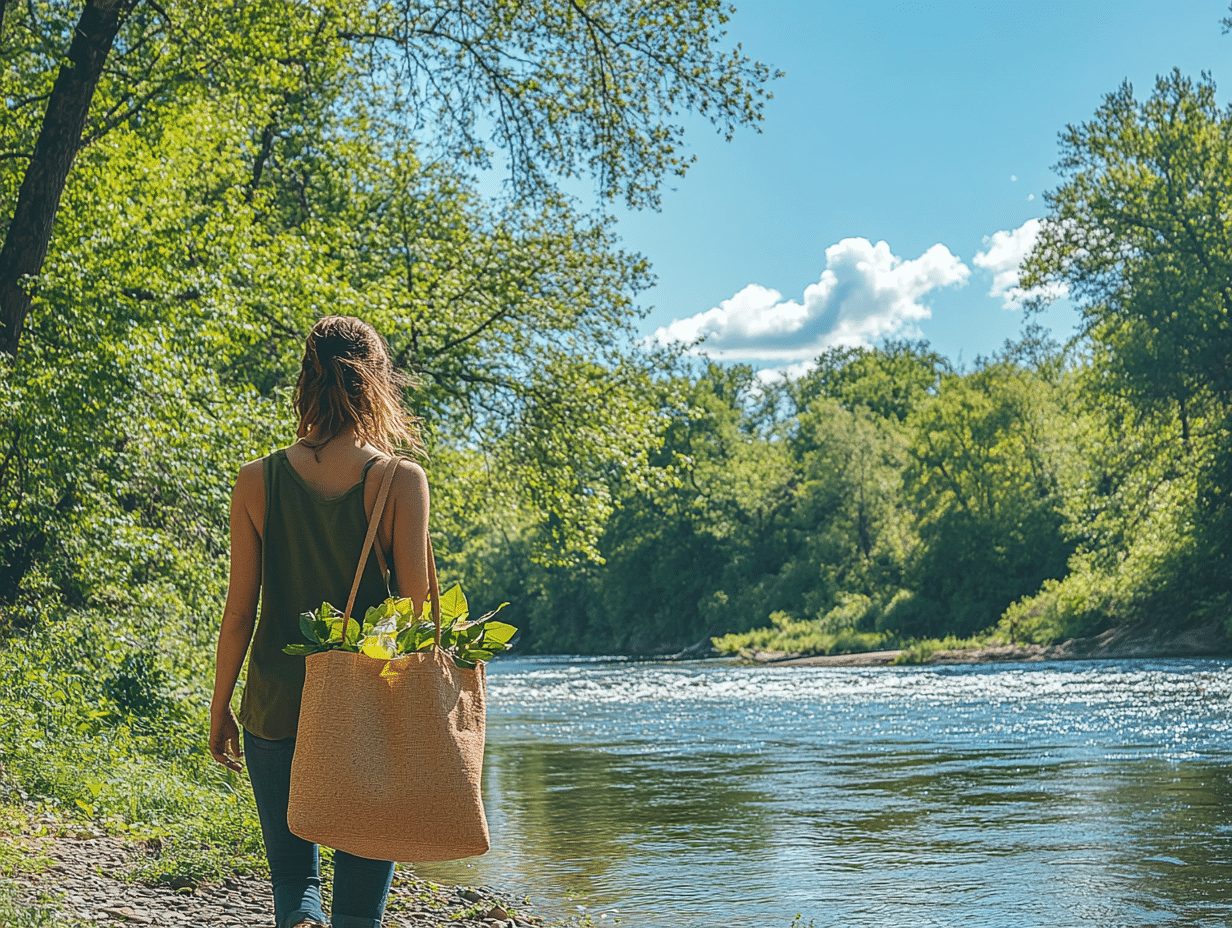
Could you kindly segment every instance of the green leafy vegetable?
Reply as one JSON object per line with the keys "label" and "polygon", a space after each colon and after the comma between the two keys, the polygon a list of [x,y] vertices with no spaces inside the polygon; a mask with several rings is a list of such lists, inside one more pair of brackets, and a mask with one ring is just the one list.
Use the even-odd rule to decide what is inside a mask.
{"label": "green leafy vegetable", "polygon": [[[300,616],[300,630],[307,642],[289,644],[283,649],[286,654],[305,655],[331,650],[362,652],[374,657],[390,659],[430,649],[436,641],[434,622],[423,617],[431,615],[430,603],[424,603],[418,617],[411,599],[390,597],[380,604],[368,608],[362,620],[354,618],[347,622],[343,641],[343,615],[329,603],[322,603],[316,612],[306,612]],[[496,652],[507,650],[517,627],[490,619],[509,603],[505,603],[473,623],[466,623],[470,608],[460,586],[456,584],[441,595],[441,648],[452,656],[457,667],[473,669],[478,662],[490,660]]]}

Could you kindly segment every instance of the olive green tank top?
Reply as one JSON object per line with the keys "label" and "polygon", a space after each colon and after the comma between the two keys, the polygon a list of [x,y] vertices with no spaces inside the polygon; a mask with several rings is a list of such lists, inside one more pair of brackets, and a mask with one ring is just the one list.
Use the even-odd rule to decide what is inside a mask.
{"label": "olive green tank top", "polygon": [[[299,627],[299,616],[328,602],[340,611],[345,607],[368,526],[364,502],[364,479],[338,497],[326,498],[311,487],[288,462],[285,450],[278,450],[264,459],[265,511],[262,549],[262,574],[259,617],[250,654],[238,721],[246,730],[263,739],[278,740],[296,735],[305,671],[305,657],[282,653],[286,644],[305,642]],[[362,620],[367,608],[383,601],[388,594],[376,558],[369,557],[351,617]],[[377,459],[365,463],[364,478]]]}

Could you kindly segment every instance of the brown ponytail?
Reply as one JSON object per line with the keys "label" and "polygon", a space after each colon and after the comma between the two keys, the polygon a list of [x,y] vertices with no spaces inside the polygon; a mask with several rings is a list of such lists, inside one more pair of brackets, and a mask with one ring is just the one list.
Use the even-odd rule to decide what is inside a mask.
{"label": "brown ponytail", "polygon": [[408,414],[402,404],[402,390],[411,384],[409,379],[394,370],[385,340],[368,323],[351,316],[328,316],[319,320],[308,335],[293,402],[299,417],[298,436],[305,445],[317,451],[349,426],[353,426],[360,441],[367,442],[389,455],[399,450],[420,457],[425,457],[420,428],[421,420]]}

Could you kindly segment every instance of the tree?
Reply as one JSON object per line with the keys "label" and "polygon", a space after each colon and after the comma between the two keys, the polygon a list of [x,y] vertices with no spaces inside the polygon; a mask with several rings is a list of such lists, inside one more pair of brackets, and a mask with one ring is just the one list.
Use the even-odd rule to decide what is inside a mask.
{"label": "tree", "polygon": [[906,484],[917,511],[920,540],[911,586],[933,609],[918,609],[908,633],[934,635],[950,632],[965,636],[993,625],[1015,599],[1038,590],[1045,579],[1063,576],[1072,547],[1063,530],[1065,522],[1059,475],[1064,447],[1057,435],[1064,421],[1055,386],[1039,374],[1005,361],[993,360],[965,377],[949,373],[942,378],[939,396],[915,417]]}
{"label": "tree", "polygon": [[950,370],[949,362],[927,346],[925,342],[888,341],[878,348],[838,347],[829,349],[817,359],[815,367],[792,387],[798,408],[802,410],[817,396],[826,396],[838,401],[851,411],[862,405],[877,416],[905,421],[927,396],[936,391],[941,374]]}
{"label": "tree", "polygon": [[1026,263],[1022,286],[1067,290],[1080,302],[1105,389],[1125,393],[1141,408],[1165,409],[1180,418],[1184,442],[1190,439],[1192,421],[1214,406],[1225,411],[1232,402],[1232,113],[1216,105],[1214,82],[1207,76],[1196,83],[1175,72],[1157,80],[1152,96],[1140,103],[1127,83],[1107,97],[1092,121],[1067,128],[1061,135],[1062,158],[1057,168],[1066,181],[1046,198],[1052,210]]}
{"label": "tree", "polygon": [[1063,184],[1047,197],[1052,211],[1025,266],[1024,286],[1067,290],[1081,303],[1089,360],[1081,378],[1100,442],[1092,453],[1090,478],[1075,495],[1073,519],[1082,543],[1072,576],[1021,610],[1046,616],[1053,626],[1086,629],[1108,621],[1187,622],[1229,601],[1229,584],[1222,564],[1232,510],[1226,467],[1232,434],[1232,109],[1218,106],[1214,81],[1206,74],[1196,82],[1175,71],[1158,79],[1149,98],[1139,101],[1128,83],[1108,95],[1093,119],[1061,133]]}
{"label": "tree", "polygon": [[[557,176],[593,175],[604,198],[623,196],[630,205],[654,204],[662,177],[686,170],[679,113],[700,112],[728,133],[759,120],[769,70],[722,44],[729,10],[716,0],[678,0],[649,7],[628,0],[612,3],[488,0],[459,3],[419,0],[382,4],[286,4],[265,0],[249,4],[88,0],[74,25],[65,2],[27,4],[16,21],[4,22],[0,40],[22,63],[21,75],[48,73],[68,43],[67,56],[49,93],[19,94],[20,109],[48,101],[33,150],[7,149],[0,156],[27,163],[0,258],[0,351],[15,356],[69,170],[81,147],[120,125],[140,120],[151,105],[172,100],[188,85],[247,84],[268,115],[256,137],[253,174],[256,186],[277,135],[291,124],[287,113],[299,79],[320,83],[319,69],[360,74],[390,113],[395,139],[414,136],[437,147],[441,155],[488,167],[495,148],[504,154],[514,189],[523,195],[550,192]],[[107,105],[90,132],[83,136],[97,89]],[[114,47],[120,61],[104,69]],[[492,148],[480,133],[490,125]]]}
{"label": "tree", "polygon": [[[74,4],[36,1],[16,8],[21,15],[6,21],[0,44],[13,67],[0,76],[5,97],[12,101],[0,152],[0,163],[23,166],[0,254],[0,353],[15,355],[48,250],[58,207],[71,169],[81,151],[119,126],[139,122],[151,109],[176,98],[190,85],[213,86],[230,83],[234,89],[257,91],[254,102],[264,102],[270,94],[286,94],[298,79],[297,69],[323,62],[305,55],[305,22],[274,2],[237,5],[148,4],[139,0],[87,0],[76,17]],[[262,43],[236,42],[235,35],[261,37]],[[41,120],[36,108],[45,102]]]}
{"label": "tree", "polygon": [[[56,224],[37,273],[27,260],[10,289],[11,351],[0,390],[0,603],[37,615],[36,602],[98,603],[127,585],[165,580],[155,550],[171,541],[206,558],[179,575],[199,579],[221,550],[219,506],[235,463],[287,438],[286,404],[271,404],[292,382],[304,331],[324,312],[356,312],[371,318],[422,385],[414,404],[429,420],[441,504],[457,503],[456,538],[481,502],[515,509],[534,555],[547,559],[592,558],[619,480],[637,479],[658,436],[646,382],[663,358],[634,346],[635,297],[649,279],[645,260],[619,250],[609,217],[585,214],[552,186],[560,175],[598,170],[601,194],[647,205],[658,177],[687,165],[677,147],[676,110],[704,110],[726,128],[758,119],[766,69],[722,48],[727,10],[709,2],[684,2],[626,16],[634,5],[447,4],[127,3],[115,7],[118,25],[81,130],[47,134],[49,112],[86,94],[56,81],[79,76],[60,60],[84,14],[77,4],[34,1],[7,8],[0,33],[7,65],[0,73],[0,214],[24,214],[35,149],[55,138],[72,166],[56,207],[34,210]],[[480,198],[472,174],[503,157],[512,180],[500,199]],[[194,443],[218,453],[206,470],[193,471]],[[30,238],[14,220],[4,241],[13,248]],[[669,36],[658,31],[676,16],[689,20]],[[177,422],[195,423],[192,440]]]}
{"label": "tree", "polygon": [[65,62],[51,91],[41,133],[28,159],[28,165],[0,256],[0,351],[16,355],[19,336],[31,303],[28,288],[41,269],[46,256],[54,218],[68,174],[80,143],[93,96],[121,21],[132,5],[114,0],[90,0],[73,32]]}
{"label": "tree", "polygon": [[800,485],[790,523],[800,539],[783,570],[808,574],[799,609],[806,616],[823,615],[836,606],[844,595],[854,594],[878,599],[881,605],[903,585],[903,570],[915,542],[910,517],[902,502],[902,480],[907,444],[905,432],[893,415],[882,417],[860,402],[849,409],[836,399],[817,397],[799,417],[799,432],[792,445],[800,471]]}

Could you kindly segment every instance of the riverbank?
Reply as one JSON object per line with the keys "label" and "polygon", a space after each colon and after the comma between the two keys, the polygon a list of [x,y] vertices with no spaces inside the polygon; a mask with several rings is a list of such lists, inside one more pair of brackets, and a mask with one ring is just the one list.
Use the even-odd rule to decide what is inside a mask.
{"label": "riverbank", "polygon": [[[250,928],[272,922],[273,905],[269,882],[264,876],[238,875],[198,884],[183,880],[152,884],[133,881],[130,875],[145,857],[158,851],[150,843],[87,833],[69,836],[0,836],[0,860],[9,864],[0,871],[0,925],[13,928],[41,928],[84,923],[149,926],[156,928]],[[436,928],[443,924],[465,928],[551,928],[533,909],[530,899],[484,886],[442,886],[417,878],[410,869],[399,869],[390,893],[385,925],[401,928]]]}
{"label": "riverbank", "polygon": [[1181,631],[1144,630],[1130,627],[1110,629],[1096,636],[1072,639],[1053,645],[1011,645],[999,644],[967,649],[939,649],[927,652],[922,649],[903,649],[828,655],[810,655],[768,651],[742,651],[739,658],[750,664],[781,666],[833,666],[837,667],[880,666],[895,664],[954,665],[988,663],[1034,662],[1131,658],[1200,657],[1232,656],[1232,641],[1222,623],[1211,623]]}

